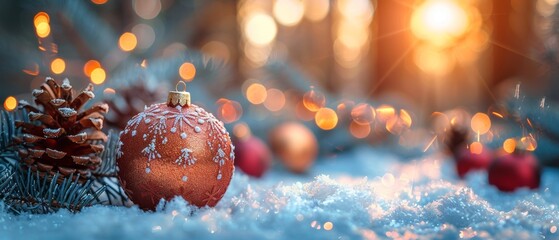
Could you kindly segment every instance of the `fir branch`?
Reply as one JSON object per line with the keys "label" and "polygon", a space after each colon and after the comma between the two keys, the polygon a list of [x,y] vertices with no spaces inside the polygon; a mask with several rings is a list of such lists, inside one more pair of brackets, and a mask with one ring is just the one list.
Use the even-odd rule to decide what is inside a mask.
{"label": "fir branch", "polygon": [[21,130],[17,129],[15,125],[16,120],[26,122],[30,122],[24,109],[12,112],[0,111],[0,165],[15,165],[19,161],[19,157],[17,151],[17,144],[15,144],[14,138],[21,134]]}
{"label": "fir branch", "polygon": [[105,191],[99,195],[95,199],[95,204],[112,205],[118,205],[129,206],[133,204],[129,199],[123,188],[121,187],[120,182],[117,177],[103,177],[99,178],[96,178],[91,186],[92,192],[103,187],[105,188]]}
{"label": "fir branch", "polygon": [[[80,210],[84,207],[93,205],[95,199],[105,191],[105,187],[102,186],[94,191],[91,190],[92,180],[89,180],[83,184],[79,183],[79,174],[74,179],[72,175],[69,178],[59,179],[60,175],[58,172],[52,176],[41,176],[40,172],[31,173],[31,171],[22,169],[18,167],[4,169],[4,171],[0,176],[0,198],[8,207],[9,211],[18,214],[24,212],[28,212],[38,214],[51,213],[63,208],[67,209],[72,212],[76,212]],[[8,175],[5,171],[9,171]]]}
{"label": "fir branch", "polygon": [[120,140],[119,135],[116,131],[110,130],[108,136],[108,141],[104,144],[105,146],[104,150],[100,155],[102,162],[100,166],[92,173],[93,177],[92,178],[93,182],[90,189],[95,192],[99,189],[105,188],[105,191],[95,197],[94,201],[96,204],[115,205],[128,205],[130,201],[125,193],[124,189],[121,187],[117,177],[118,170],[116,160],[120,150]]}
{"label": "fir branch", "polygon": [[102,160],[101,165],[91,173],[97,177],[117,177],[117,171],[116,162],[117,154],[119,150],[119,135],[114,130],[110,130],[108,134],[108,139],[104,146],[104,150],[99,156]]}

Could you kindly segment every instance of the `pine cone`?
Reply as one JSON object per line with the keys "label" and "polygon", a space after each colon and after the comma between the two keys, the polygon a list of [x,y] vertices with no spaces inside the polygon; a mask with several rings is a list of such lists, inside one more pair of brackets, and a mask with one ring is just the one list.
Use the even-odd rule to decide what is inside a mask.
{"label": "pine cone", "polygon": [[134,84],[132,85],[118,90],[118,96],[114,96],[113,98],[106,101],[112,111],[106,116],[105,121],[109,127],[113,127],[122,131],[126,126],[129,120],[137,114],[143,111],[145,106],[149,106],[155,103],[165,100],[165,90],[162,88],[151,89],[143,84]]}
{"label": "pine cone", "polygon": [[79,175],[79,181],[82,182],[88,179],[93,171],[101,164],[101,160],[98,156],[104,149],[103,144],[95,144],[91,142],[107,141],[107,137],[101,130],[103,126],[104,114],[108,112],[108,104],[97,105],[80,112],[80,110],[90,99],[94,98],[93,88],[91,84],[74,98],[74,93],[69,81],[66,78],[60,86],[51,78],[47,78],[40,88],[33,91],[33,97],[35,102],[41,109],[35,107],[24,101],[20,101],[19,106],[29,112],[30,123],[18,121],[15,126],[22,128],[23,137],[19,140],[23,146],[19,152],[23,165],[34,171],[39,171],[43,177],[46,174],[54,175],[56,172],[60,172],[62,178],[71,176],[75,178]]}
{"label": "pine cone", "polygon": [[468,131],[465,129],[454,125],[452,126],[451,126],[448,134],[445,138],[444,143],[447,148],[447,150],[451,153],[456,157],[460,149],[466,144],[469,137],[468,135]]}

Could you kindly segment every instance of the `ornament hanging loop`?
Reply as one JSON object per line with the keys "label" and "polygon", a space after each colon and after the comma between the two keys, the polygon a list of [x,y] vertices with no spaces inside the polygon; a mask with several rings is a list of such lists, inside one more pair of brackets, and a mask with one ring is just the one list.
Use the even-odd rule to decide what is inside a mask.
{"label": "ornament hanging loop", "polygon": [[[175,87],[175,91],[180,92],[186,92],[186,84],[185,82],[181,80],[181,81],[178,82]],[[182,90],[179,91],[180,86],[183,86]]]}
{"label": "ornament hanging loop", "polygon": [[[180,81],[176,84],[175,89],[175,91],[169,91],[168,99],[167,101],[167,105],[173,107],[179,106],[184,107],[189,107],[191,104],[190,92],[186,92],[186,84],[184,81]],[[179,91],[179,86],[183,85],[181,86],[183,86],[181,91]]]}

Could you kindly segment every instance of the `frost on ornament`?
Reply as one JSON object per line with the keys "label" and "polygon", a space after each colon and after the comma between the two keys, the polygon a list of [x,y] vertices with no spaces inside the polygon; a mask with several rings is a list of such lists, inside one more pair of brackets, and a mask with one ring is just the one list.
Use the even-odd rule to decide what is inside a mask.
{"label": "frost on ornament", "polygon": [[181,155],[179,157],[175,162],[181,166],[185,167],[188,165],[195,165],[193,164],[197,161],[196,160],[191,153],[193,151],[187,148],[183,148],[181,151]]}
{"label": "frost on ornament", "polygon": [[[168,143],[167,133],[179,135],[181,139],[185,139],[189,137],[186,132],[186,128],[190,128],[197,134],[202,133],[202,126],[208,125],[209,134],[209,139],[206,143],[210,150],[218,152],[211,160],[219,166],[216,179],[222,180],[222,167],[227,160],[223,149],[227,144],[227,140],[228,134],[222,123],[211,114],[196,106],[194,111],[189,111],[181,106],[177,106],[168,110],[161,110],[156,103],[132,118],[123,132],[123,134],[131,134],[132,137],[136,137],[139,126],[143,124],[147,125],[147,132],[142,135],[143,142],[147,144],[142,150],[142,154],[147,157],[146,172],[149,172],[150,162],[162,157],[158,149],[159,144],[164,145]],[[177,165],[185,167],[194,165],[197,162],[193,155],[193,149],[184,148],[180,150],[179,157],[174,161]],[[228,156],[231,162],[234,157],[233,152]],[[167,120],[171,120],[173,123],[168,126]],[[231,153],[234,147],[230,144]]]}
{"label": "frost on ornament", "polygon": [[161,158],[161,156],[156,150],[155,139],[152,139],[152,142],[142,150],[142,152],[147,158],[148,156],[148,165],[150,161],[156,158]]}

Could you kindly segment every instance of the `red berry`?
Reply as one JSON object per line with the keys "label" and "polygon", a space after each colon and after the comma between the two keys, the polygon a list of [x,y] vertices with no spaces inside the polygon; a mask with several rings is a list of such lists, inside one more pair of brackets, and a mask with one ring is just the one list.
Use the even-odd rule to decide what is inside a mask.
{"label": "red berry", "polygon": [[469,172],[475,170],[484,170],[488,168],[491,163],[492,159],[492,154],[490,150],[484,147],[481,153],[473,153],[469,149],[465,149],[461,150],[458,154],[458,158],[456,160],[456,169],[458,174],[461,179]]}
{"label": "red berry", "polygon": [[500,191],[511,192],[519,188],[526,187],[533,189],[538,188],[540,183],[541,171],[537,159],[533,154],[526,152],[522,152],[520,153],[508,154],[498,157],[489,168],[488,177],[489,184],[496,186]]}
{"label": "red berry", "polygon": [[262,140],[254,136],[250,136],[245,139],[236,140],[234,144],[235,146],[235,165],[239,167],[242,171],[251,176],[256,177],[260,177],[269,169],[271,161],[271,155],[269,150]]}

